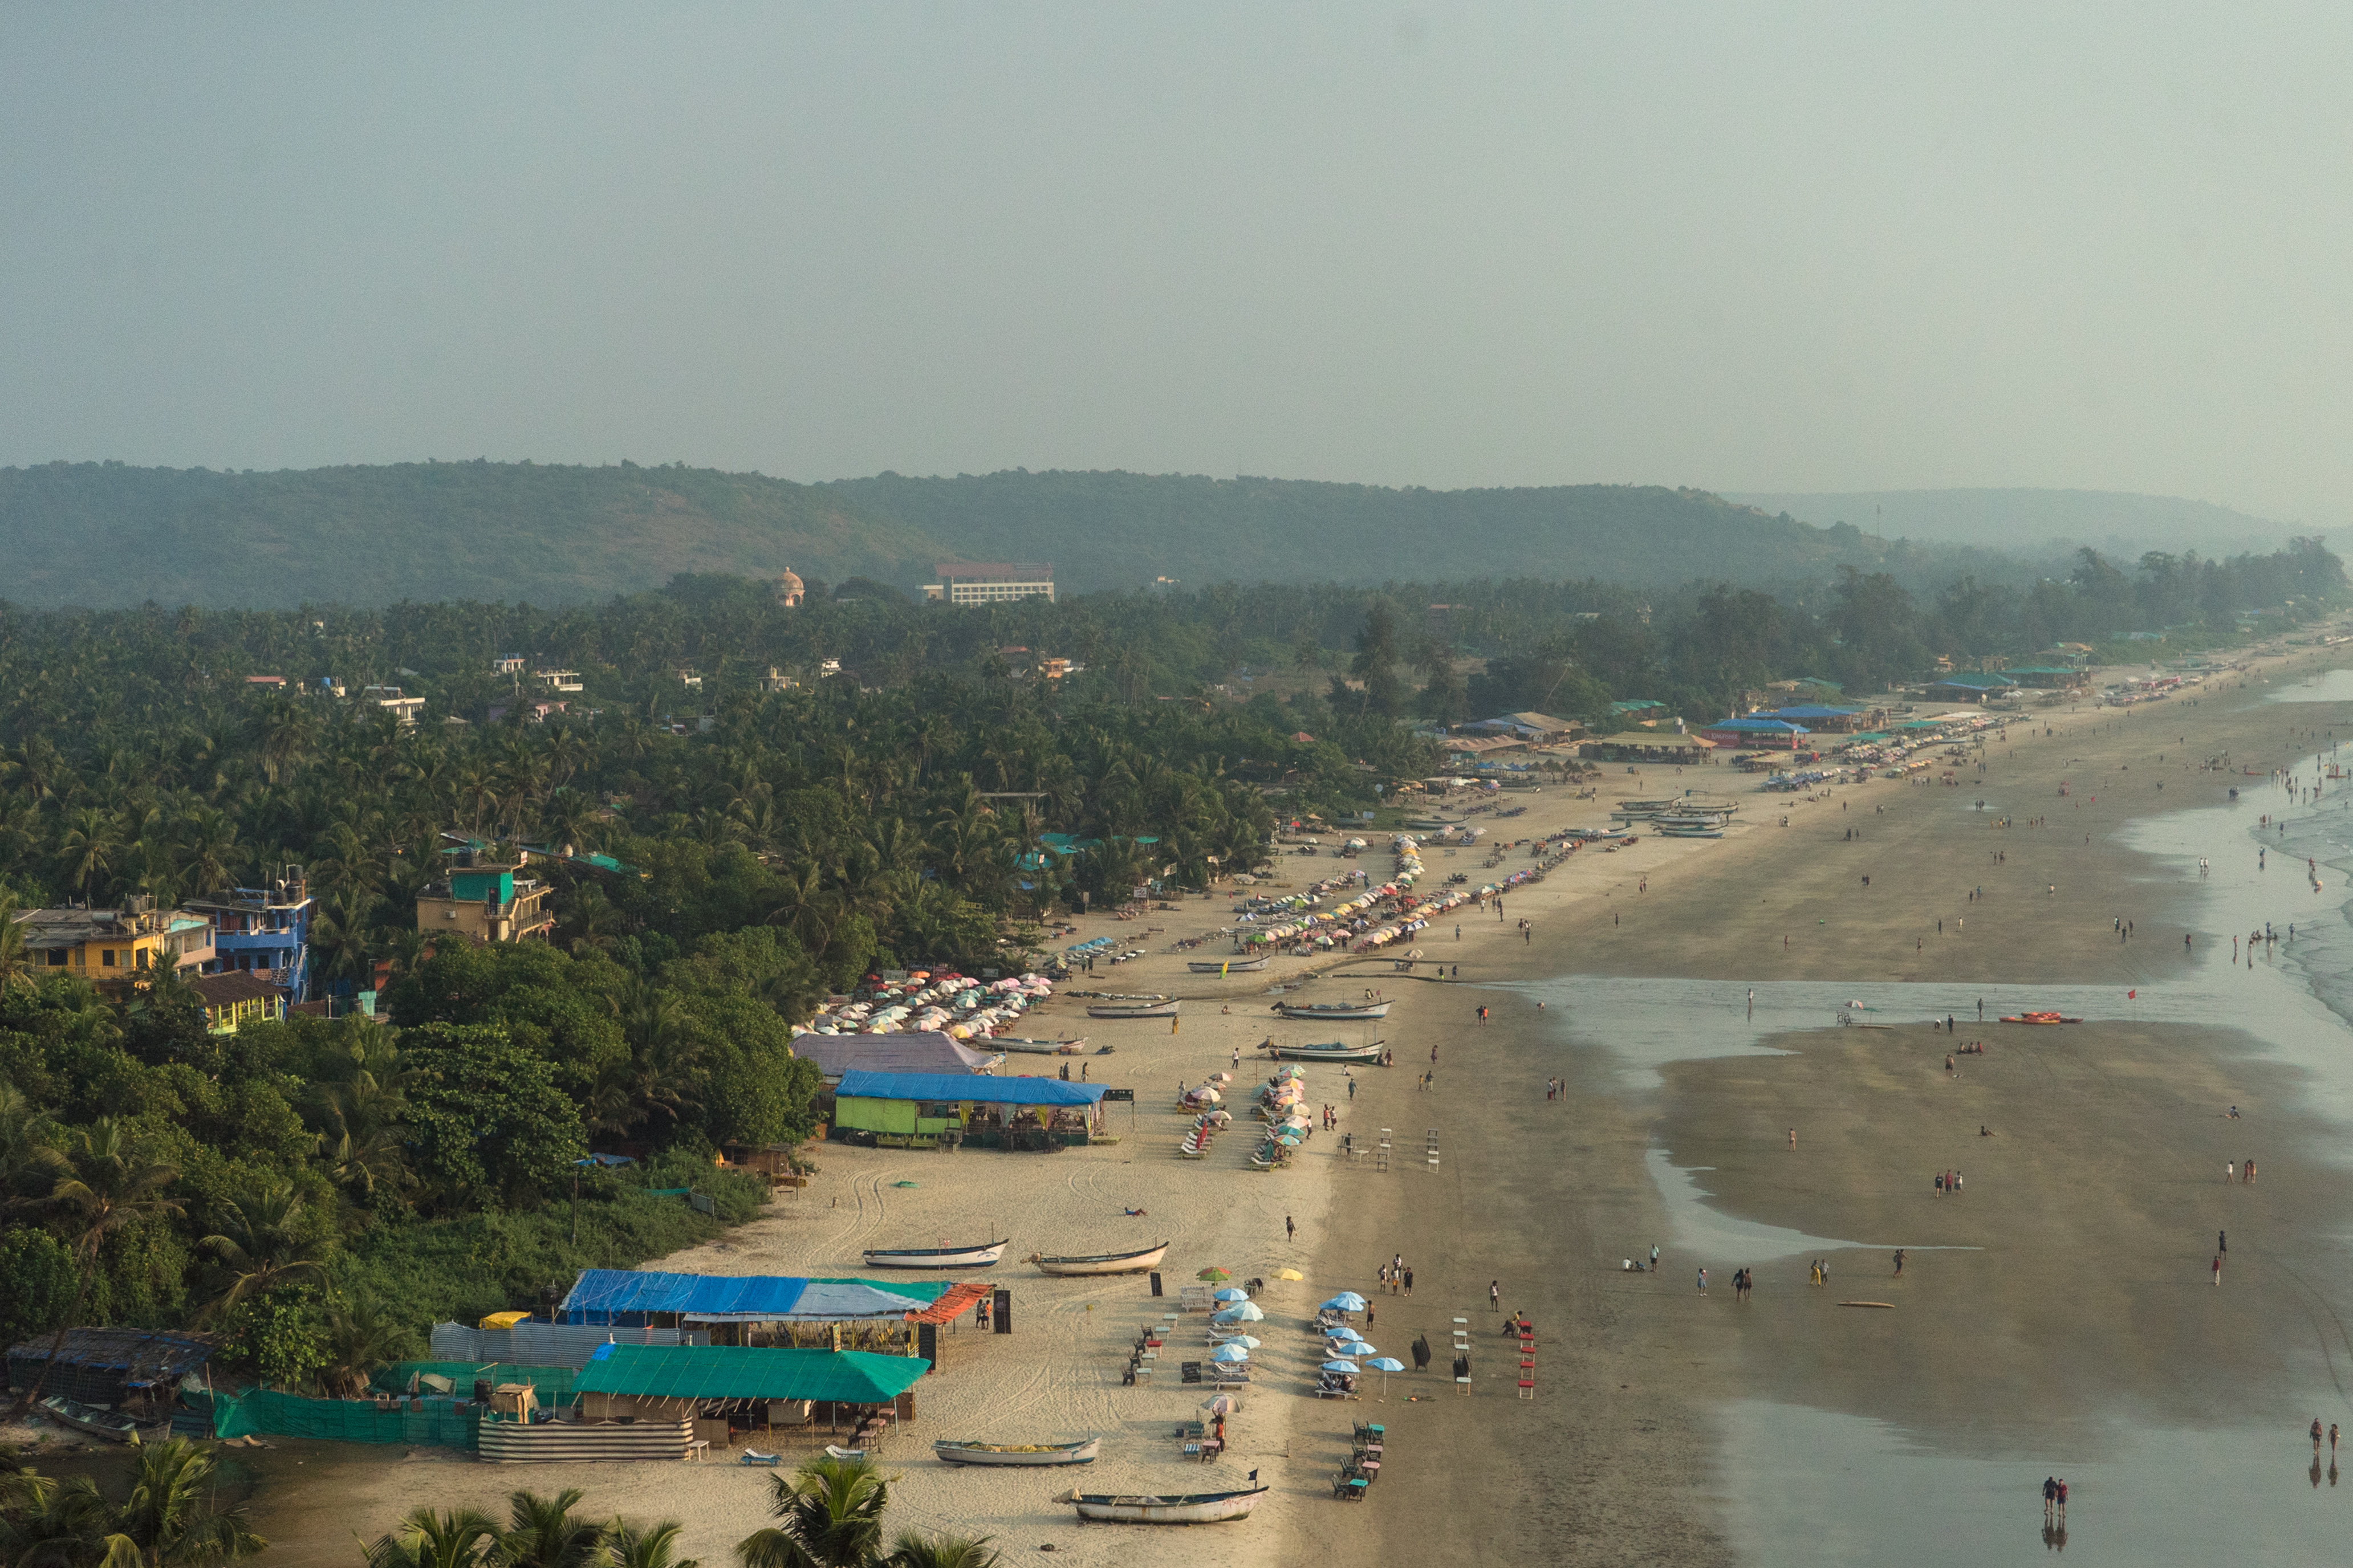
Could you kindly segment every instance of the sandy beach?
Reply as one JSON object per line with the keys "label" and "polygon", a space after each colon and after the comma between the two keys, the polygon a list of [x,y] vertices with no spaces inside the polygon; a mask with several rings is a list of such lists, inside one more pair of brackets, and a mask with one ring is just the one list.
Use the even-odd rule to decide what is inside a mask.
{"label": "sandy beach", "polygon": [[[1182,1024],[1086,1021],[1082,1001],[1061,996],[1027,1023],[1116,1047],[1086,1070],[1137,1097],[1108,1113],[1120,1142],[1049,1156],[827,1149],[804,1195],[667,1268],[855,1275],[861,1247],[1009,1236],[1015,1333],[957,1332],[892,1450],[893,1522],[966,1529],[1092,1563],[1306,1561],[1700,1563],[1776,1560],[1757,1500],[1773,1436],[1816,1417],[1878,1422],[1959,1460],[2102,1453],[2116,1423],[2280,1422],[2288,1460],[2316,1387],[2344,1405],[2353,1347],[2331,1306],[2353,1281],[2331,1217],[2348,1188],[2308,1068],[2232,1026],[2238,997],[2282,991],[2275,948],[2242,974],[2224,930],[2198,923],[2221,893],[2136,837],[2242,792],[2245,825],[2287,800],[2261,775],[2313,751],[2302,734],[2340,710],[2264,700],[2327,657],[2303,649],[2147,709],[2037,712],[1950,786],[1879,781],[1812,798],[1752,794],[1722,770],[1606,776],[1597,802],[1546,791],[1498,837],[1601,821],[1617,796],[1688,785],[1738,793],[1742,824],[1728,837],[1577,855],[1544,882],[1423,934],[1422,948],[1461,979],[1398,975],[1388,960],[1278,961],[1270,975],[1189,976],[1170,943],[1231,922],[1223,898],[1116,928],[1152,955],[1093,977],[1094,987],[1184,994]],[[348,1563],[352,1539],[419,1503],[493,1505],[514,1487],[584,1487],[595,1510],[684,1520],[686,1552],[713,1564],[763,1519],[768,1473],[725,1466],[501,1468],[427,1456],[368,1464],[290,1444],[250,1459],[271,1480],[324,1464],[330,1487],[265,1486],[257,1520],[285,1563]],[[1290,1170],[1252,1172],[1240,1128],[1201,1163],[1176,1160],[1178,1083],[1200,1081],[1274,1031],[1265,984],[1314,966],[1314,998],[1384,992],[1395,1069],[1309,1068],[1311,1094],[1364,1142],[1390,1129],[1398,1157],[1378,1172],[1321,1132]],[[1108,1250],[1166,1240],[1168,1289],[1211,1264],[1246,1279],[1295,1266],[1305,1281],[1269,1285],[1256,1378],[1219,1465],[1185,1462],[1171,1435],[1200,1398],[1172,1377],[1195,1322],[1170,1337],[1168,1383],[1121,1387],[1127,1342],[1166,1310],[1139,1278],[1058,1281],[1014,1260],[1033,1250]],[[1203,1533],[1076,1525],[1062,1496],[1071,1474],[956,1472],[930,1458],[933,1439],[1047,1440],[1104,1434],[1085,1489],[1219,1490],[1256,1471],[1274,1490],[1249,1524]],[[1343,1288],[1374,1295],[1376,1268],[1398,1253],[1415,1268],[1414,1296],[1377,1296],[1366,1337],[1400,1359],[1426,1333],[1439,1359],[1344,1405],[1303,1398],[1316,1354],[1299,1327],[1314,1302]],[[1362,1507],[1329,1497],[1352,1419],[1388,1426],[1384,1478]],[[1524,1402],[1488,1289],[1536,1325],[1535,1398]],[[2021,1029],[1993,1016],[2059,994],[2094,998],[2084,1025]],[[1475,1379],[1466,1394],[1443,1375],[1452,1318],[1470,1319]],[[1339,863],[1296,857],[1277,876],[1304,885]],[[2222,1166],[2253,1154],[2261,1183],[2225,1184]],[[2188,1024],[2124,994],[2186,998]],[[2219,1288],[2207,1266],[2223,1229],[2231,1257]],[[1430,851],[1431,879],[1480,864]],[[1734,1300],[1732,1273],[1757,1269],[1755,1299]],[[2302,867],[2274,883],[2284,924]],[[1660,1275],[1620,1269],[1662,1244]],[[1940,1197],[1932,1177],[1964,1171],[1963,1192]],[[1830,1261],[1831,1288],[1806,1284],[1815,1258]]]}

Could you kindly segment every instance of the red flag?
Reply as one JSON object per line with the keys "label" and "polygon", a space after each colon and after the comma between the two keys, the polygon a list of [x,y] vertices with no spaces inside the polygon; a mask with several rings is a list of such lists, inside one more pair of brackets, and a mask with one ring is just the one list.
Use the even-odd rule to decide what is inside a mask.
{"label": "red flag", "polygon": [[2135,990],[2128,990],[2127,994],[2127,999],[2137,999],[2137,989]]}

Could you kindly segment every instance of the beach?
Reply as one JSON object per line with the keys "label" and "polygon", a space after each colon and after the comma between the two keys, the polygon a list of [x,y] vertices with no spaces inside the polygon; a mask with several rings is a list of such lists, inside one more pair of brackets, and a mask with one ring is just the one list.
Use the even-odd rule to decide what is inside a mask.
{"label": "beach", "polygon": [[[1172,942],[1233,923],[1229,900],[1190,900],[1124,926],[1093,916],[1080,934],[1128,931],[1149,956],[1064,987],[1181,994],[1181,1021],[1092,1021],[1067,993],[1022,1021],[1022,1034],[1083,1033],[1111,1056],[1009,1058],[1005,1073],[1080,1071],[1136,1095],[1105,1112],[1117,1142],[1048,1155],[821,1148],[813,1184],[751,1225],[660,1268],[729,1273],[861,1274],[860,1249],[1013,1238],[989,1281],[1014,1290],[1012,1334],[957,1330],[890,1449],[893,1527],[955,1528],[1089,1562],[1374,1560],[1424,1563],[1874,1561],[1881,1535],[1822,1533],[1822,1511],[1906,1528],[1911,1454],[1966,1463],[2017,1523],[2000,1542],[2042,1551],[2032,1495],[2006,1496],[2015,1465],[2116,1464],[2132,1434],[2191,1473],[2213,1455],[2147,1434],[2276,1427],[2284,1474],[2305,1486],[2297,1433],[2353,1371],[2353,1348],[2329,1306],[2353,1280],[2331,1216],[2347,1193],[2326,1053],[2343,1030],[2272,943],[2245,972],[2211,914],[2246,907],[2341,925],[2341,884],[2317,896],[2281,860],[2255,884],[2245,827],[2287,801],[2263,774],[2310,755],[2334,707],[2266,700],[2334,656],[2301,649],[2145,709],[2038,710],[1950,785],[1883,781],[1794,796],[1757,794],[1723,768],[1605,774],[1598,801],[1545,790],[1499,838],[1601,822],[1617,797],[1699,787],[1742,802],[1730,836],[1578,853],[1545,880],[1420,933],[1424,962],[1277,960],[1265,975],[1189,975]],[[246,1458],[265,1478],[256,1521],[286,1563],[332,1563],[417,1504],[496,1506],[512,1488],[583,1487],[596,1513],[681,1519],[686,1553],[714,1564],[764,1520],[769,1472],[726,1465],[495,1467],[423,1453],[362,1464],[322,1446],[290,1444]],[[1240,1125],[1200,1163],[1177,1160],[1177,1088],[1223,1069],[1262,1079],[1261,1038],[1356,1038],[1365,1026],[1284,1025],[1269,1015],[1268,984],[1313,968],[1310,1000],[1383,994],[1394,1068],[1308,1068],[1309,1094],[1364,1144],[1390,1131],[1388,1169],[1341,1158],[1337,1132],[1318,1132],[1289,1169],[1252,1171]],[[1218,1464],[1185,1461],[1172,1435],[1203,1397],[1172,1372],[1203,1347],[1197,1318],[1169,1336],[1166,1381],[1123,1387],[1127,1345],[1207,1267],[1268,1280],[1255,1378]],[[1304,1398],[1319,1352],[1300,1327],[1315,1301],[1345,1288],[1375,1300],[1366,1337],[1405,1362],[1418,1334],[1437,1352],[1430,1372],[1367,1375],[1360,1402]],[[1203,1532],[1076,1524],[1065,1493],[1240,1488],[1253,1468],[1272,1490],[1250,1522]],[[1102,1433],[1103,1459],[1079,1472],[958,1471],[930,1458],[934,1438],[1046,1442]],[[1166,1298],[1139,1277],[1055,1280],[1018,1260],[1029,1253],[1123,1250],[1166,1240]],[[1775,1509],[1865,1426],[1901,1450],[1852,1456],[1883,1482],[1866,1500],[1827,1488],[1809,1515]],[[1329,1495],[1353,1420],[1389,1428],[1383,1478],[1360,1506]],[[2200,831],[2247,852],[2207,882],[2165,835],[2211,811]],[[1533,1399],[1488,1292],[1535,1323]],[[1935,1561],[1994,1561],[2000,1552],[1957,1525],[1922,1545]],[[2049,996],[2087,1023],[2031,1028],[1996,1020]],[[1376,1269],[1400,1253],[1416,1272],[1413,1296],[1377,1294]],[[1445,1374],[1455,1317],[1474,1345],[1467,1393]],[[1303,886],[1342,863],[1293,856],[1273,879]],[[1499,876],[1427,845],[1427,890],[1453,870]],[[2077,1547],[2096,1550],[2097,1484],[2077,1507]],[[1377,885],[1390,862],[1379,840],[1360,862]],[[2208,1265],[2223,1229],[2230,1257],[2219,1287]],[[1759,1289],[1736,1302],[1731,1277],[1747,1266]],[[1626,1272],[1659,1244],[1662,1273]],[[2259,1183],[2223,1182],[2252,1153]]]}

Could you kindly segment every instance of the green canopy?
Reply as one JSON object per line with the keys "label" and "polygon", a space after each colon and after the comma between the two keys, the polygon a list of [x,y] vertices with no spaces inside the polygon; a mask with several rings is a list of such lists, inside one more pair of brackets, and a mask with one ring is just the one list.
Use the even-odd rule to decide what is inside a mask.
{"label": "green canopy", "polygon": [[600,1347],[575,1381],[575,1391],[626,1396],[768,1400],[804,1399],[860,1404],[885,1404],[914,1384],[931,1366],[923,1358],[815,1349],[712,1347],[670,1347],[611,1344]]}

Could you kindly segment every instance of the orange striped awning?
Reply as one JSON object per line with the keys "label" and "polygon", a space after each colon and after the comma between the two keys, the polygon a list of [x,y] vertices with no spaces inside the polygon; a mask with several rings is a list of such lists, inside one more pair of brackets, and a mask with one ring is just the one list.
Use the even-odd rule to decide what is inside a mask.
{"label": "orange striped awning", "polygon": [[940,1324],[948,1322],[991,1295],[991,1286],[976,1283],[955,1283],[926,1309],[906,1314],[906,1321],[913,1322]]}

